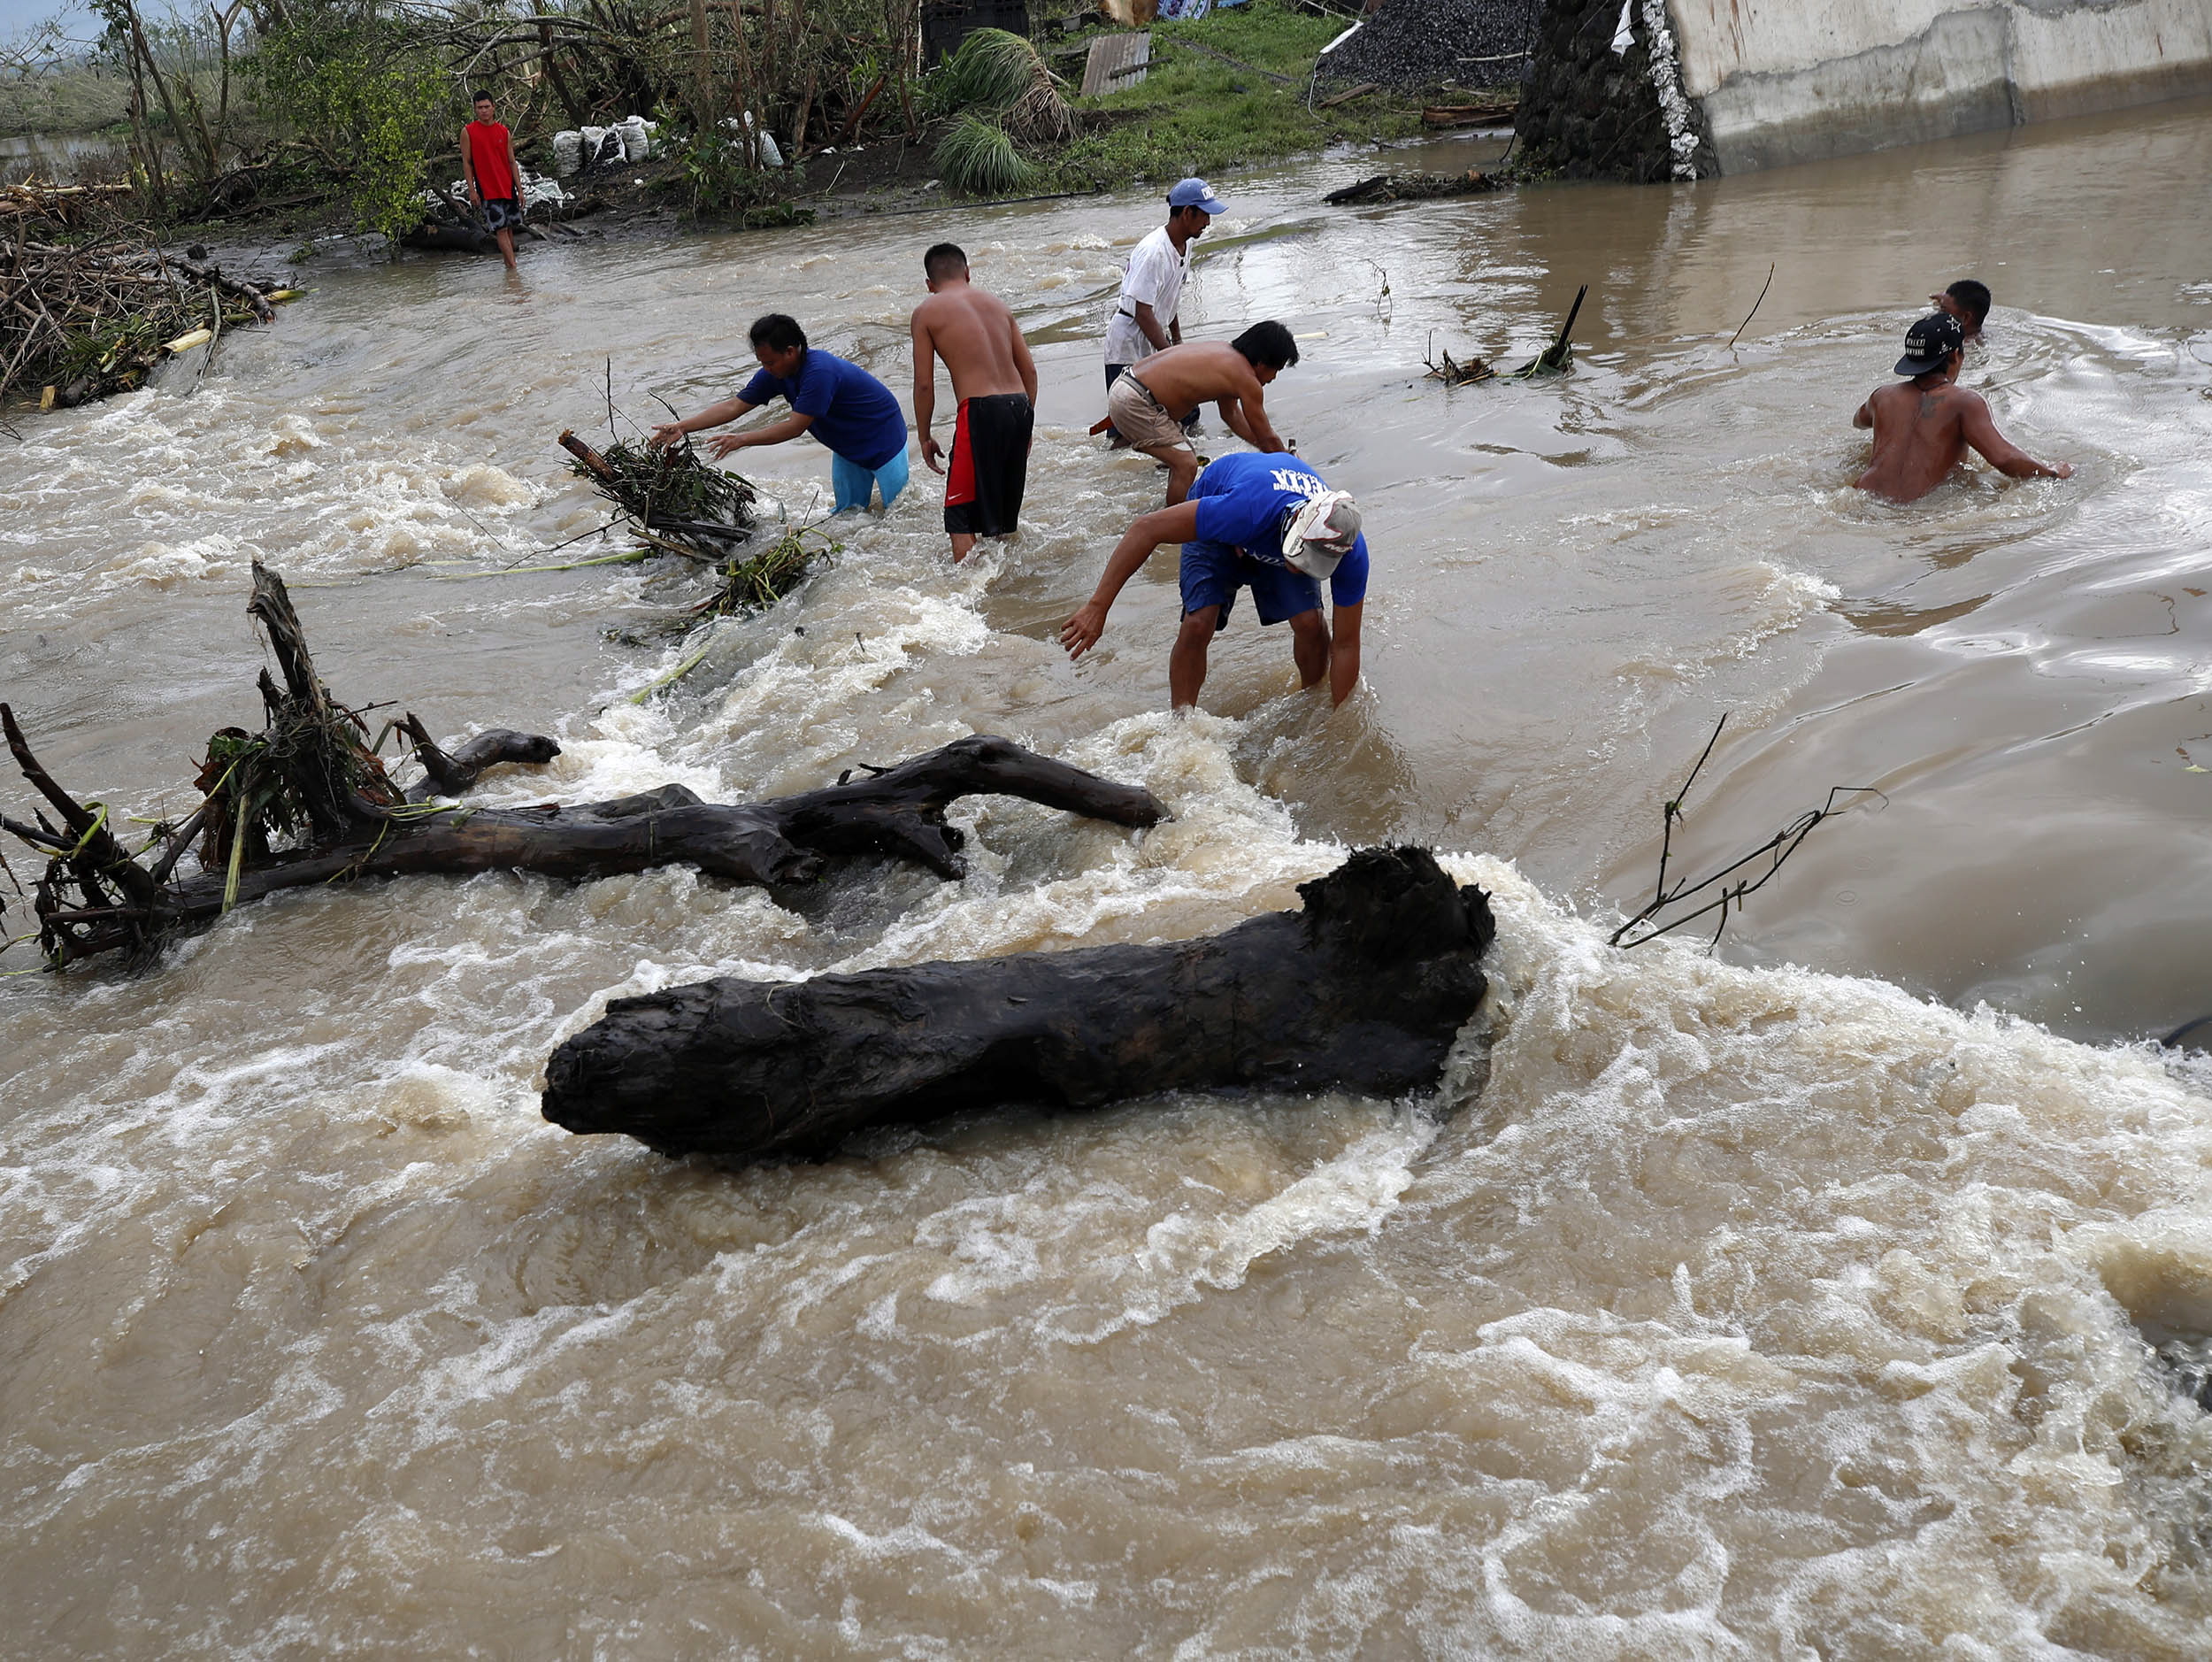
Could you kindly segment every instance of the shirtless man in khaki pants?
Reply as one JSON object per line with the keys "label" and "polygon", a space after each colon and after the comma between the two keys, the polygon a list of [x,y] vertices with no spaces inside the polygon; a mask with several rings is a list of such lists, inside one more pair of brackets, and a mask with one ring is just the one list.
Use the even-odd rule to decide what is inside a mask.
{"label": "shirtless man in khaki pants", "polygon": [[1180,423],[1201,404],[1215,401],[1227,427],[1257,450],[1271,453],[1289,449],[1277,435],[1264,412],[1263,389],[1283,369],[1298,362],[1298,350],[1288,329],[1271,319],[1254,325],[1231,343],[1190,342],[1171,347],[1126,369],[1109,391],[1109,420],[1125,440],[1167,466],[1171,473],[1164,504],[1171,507],[1185,500],[1200,467],[1196,453]]}

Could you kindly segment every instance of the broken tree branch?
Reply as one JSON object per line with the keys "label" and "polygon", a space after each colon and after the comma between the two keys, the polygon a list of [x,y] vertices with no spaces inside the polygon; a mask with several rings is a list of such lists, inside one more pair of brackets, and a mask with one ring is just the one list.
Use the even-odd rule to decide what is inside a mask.
{"label": "broken tree branch", "polygon": [[[1838,800],[1855,794],[1871,794],[1886,804],[1887,797],[1875,787],[1832,786],[1822,805],[1800,814],[1763,843],[1701,879],[1681,880],[1671,889],[1666,883],[1672,834],[1677,823],[1686,823],[1682,804],[1717,744],[1728,716],[1724,712],[1680,789],[1663,804],[1663,843],[1654,897],[1609,935],[1609,945],[1631,949],[1672,932],[1701,918],[1719,913],[1711,945],[1717,945],[1724,933],[1732,902],[1740,914],[1744,899],[1766,885],[1816,827],[1839,812]],[[1717,891],[1713,897],[1661,925],[1659,914],[1709,891]],[[1763,859],[1767,866],[1754,878],[1739,878],[1737,873]]]}
{"label": "broken tree branch", "polygon": [[[457,793],[500,762],[542,763],[559,753],[552,739],[495,728],[447,753],[411,712],[396,725],[414,742],[430,788],[402,793],[368,744],[359,714],[339,703],[319,680],[282,580],[257,564],[250,610],[265,627],[285,686],[264,671],[259,681],[269,724],[259,735],[228,727],[214,735],[199,774],[200,808],[134,858],[110,833],[105,806],[75,800],[41,766],[7,705],[0,705],[0,725],[22,775],[63,818],[65,828],[4,819],[1,827],[49,858],[35,898],[42,946],[51,967],[119,948],[142,962],[165,936],[282,889],[374,877],[511,870],[577,880],[684,864],[738,883],[776,885],[816,881],[836,858],[869,855],[915,861],[949,880],[964,876],[963,833],[945,819],[950,804],[969,795],[1003,794],[1128,827],[1150,827],[1167,816],[1150,792],[1084,772],[1000,738],[976,735],[865,778],[761,804],[710,804],[678,784],[612,801],[493,811],[421,800],[432,792]],[[201,870],[183,878],[170,875],[196,835]]]}

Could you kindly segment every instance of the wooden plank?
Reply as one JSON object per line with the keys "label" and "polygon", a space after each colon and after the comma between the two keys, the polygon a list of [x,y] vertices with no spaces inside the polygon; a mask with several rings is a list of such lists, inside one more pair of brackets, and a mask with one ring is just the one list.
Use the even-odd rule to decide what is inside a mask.
{"label": "wooden plank", "polygon": [[1370,81],[1361,83],[1321,101],[1317,107],[1320,109],[1328,109],[1361,96],[1379,90],[1377,83]]}
{"label": "wooden plank", "polygon": [[1498,125],[1512,121],[1517,116],[1517,102],[1468,106],[1431,106],[1423,110],[1423,125],[1434,128]]}
{"label": "wooden plank", "polygon": [[1091,42],[1079,96],[1094,96],[1142,83],[1148,71],[1151,47],[1150,31],[1100,36]]}

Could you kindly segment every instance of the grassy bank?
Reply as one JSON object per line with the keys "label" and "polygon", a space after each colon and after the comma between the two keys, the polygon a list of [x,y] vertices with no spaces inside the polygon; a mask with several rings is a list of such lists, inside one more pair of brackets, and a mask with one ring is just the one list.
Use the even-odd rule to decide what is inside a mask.
{"label": "grassy bank", "polygon": [[[1079,123],[1073,139],[1033,158],[1050,188],[1062,189],[1210,173],[1316,150],[1343,141],[1370,142],[1409,136],[1420,132],[1419,100],[1373,93],[1329,110],[1306,108],[1307,81],[1320,49],[1346,26],[1341,19],[1292,10],[1275,0],[1250,0],[1250,4],[1193,22],[1164,22],[1153,26],[1152,67],[1142,83],[1122,92],[1070,100]],[[1082,58],[1055,57],[1054,66],[1073,84],[1080,83]],[[1254,71],[1289,78],[1289,86]],[[1240,60],[1243,69],[1206,53]]]}

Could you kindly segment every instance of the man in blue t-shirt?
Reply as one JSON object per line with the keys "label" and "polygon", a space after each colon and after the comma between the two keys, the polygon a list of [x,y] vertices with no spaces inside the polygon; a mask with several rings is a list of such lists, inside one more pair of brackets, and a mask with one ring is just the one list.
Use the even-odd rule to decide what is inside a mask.
{"label": "man in blue t-shirt", "polygon": [[[1331,489],[1318,474],[1288,452],[1237,452],[1217,458],[1200,473],[1186,501],[1139,517],[1118,543],[1093,598],[1064,624],[1059,636],[1071,658],[1079,658],[1101,639],[1110,608],[1125,585],[1162,542],[1181,540],[1182,622],[1169,661],[1171,704],[1178,709],[1195,704],[1206,674],[1208,650],[1213,635],[1225,627],[1238,589],[1249,587],[1263,626],[1288,620],[1302,687],[1329,679],[1333,703],[1341,704],[1358,684],[1359,627],[1370,564],[1359,511],[1349,494]],[[1331,617],[1325,626],[1320,613],[1322,579],[1330,584]]]}
{"label": "man in blue t-shirt", "polygon": [[749,335],[762,366],[738,396],[718,403],[691,418],[656,427],[649,442],[656,447],[677,442],[686,435],[730,422],[781,395],[793,411],[787,418],[745,433],[713,438],[707,447],[718,460],[738,449],[781,443],[809,431],[832,450],[835,512],[868,505],[878,489],[887,510],[908,481],[907,429],[899,404],[887,388],[861,367],[825,350],[810,348],[798,322],[785,314],[768,314],[753,322]]}

